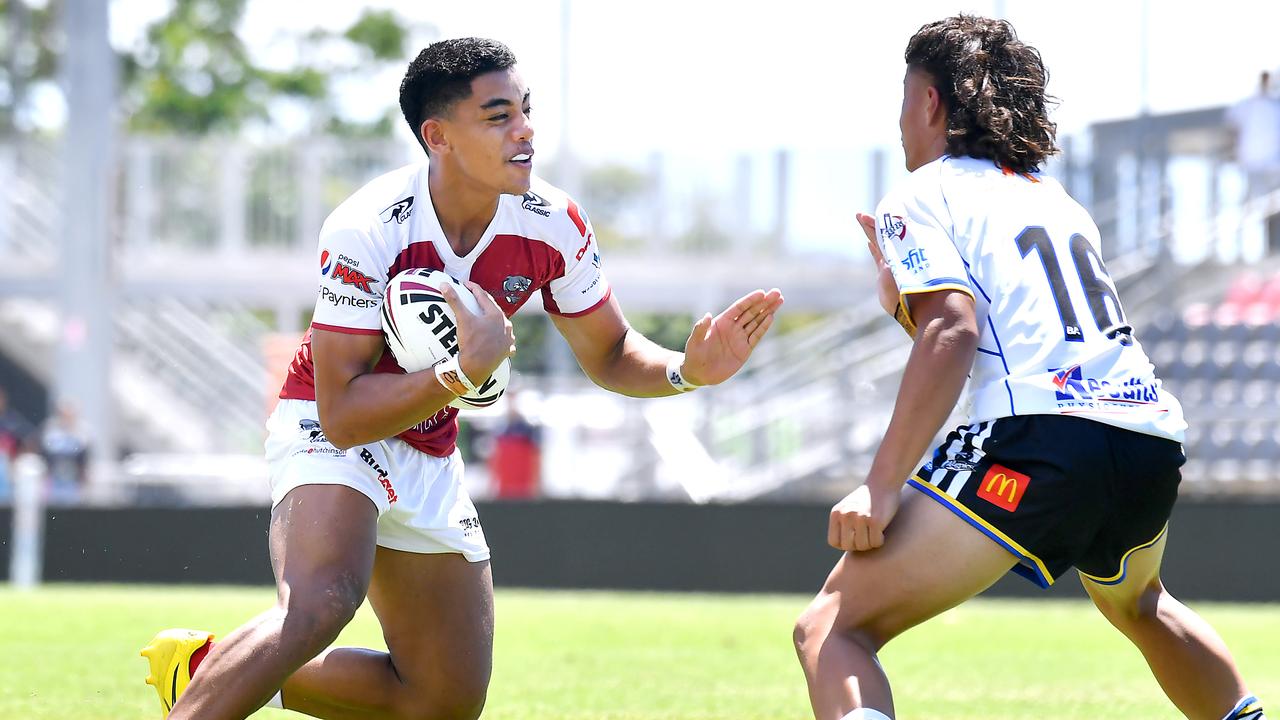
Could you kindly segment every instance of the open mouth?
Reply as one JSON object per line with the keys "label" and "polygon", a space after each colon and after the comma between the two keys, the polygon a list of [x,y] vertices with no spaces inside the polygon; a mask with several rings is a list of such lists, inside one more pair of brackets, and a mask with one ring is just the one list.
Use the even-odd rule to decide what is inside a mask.
{"label": "open mouth", "polygon": [[509,162],[526,167],[532,166],[531,165],[533,155],[532,151],[527,153],[520,153],[515,155],[510,158]]}

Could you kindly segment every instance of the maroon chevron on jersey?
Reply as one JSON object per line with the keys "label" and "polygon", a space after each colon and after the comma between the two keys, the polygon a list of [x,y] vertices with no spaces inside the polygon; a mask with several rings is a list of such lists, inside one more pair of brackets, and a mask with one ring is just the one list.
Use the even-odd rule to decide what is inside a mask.
{"label": "maroon chevron on jersey", "polygon": [[[524,196],[501,195],[496,213],[476,247],[461,258],[454,253],[440,228],[427,184],[427,160],[386,174],[364,186],[330,214],[321,231],[317,250],[320,270],[314,318],[291,364],[280,398],[315,400],[311,337],[314,330],[354,334],[381,335],[381,296],[389,278],[408,268],[439,269],[460,280],[471,280],[485,289],[509,317],[537,293],[549,313],[572,317],[590,313],[608,301],[611,289],[601,269],[599,249],[588,216],[567,194],[536,177]],[[397,437],[426,454],[443,457],[453,453],[457,434],[456,409],[447,408]],[[403,373],[390,352],[385,349],[373,372]]]}

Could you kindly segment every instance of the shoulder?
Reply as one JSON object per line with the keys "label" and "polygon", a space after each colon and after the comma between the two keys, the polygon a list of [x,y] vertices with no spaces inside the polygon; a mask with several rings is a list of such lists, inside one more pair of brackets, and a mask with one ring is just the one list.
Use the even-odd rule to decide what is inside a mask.
{"label": "shoulder", "polygon": [[909,208],[924,208],[933,209],[945,205],[943,187],[947,176],[953,171],[947,167],[948,155],[919,167],[897,182],[886,195],[878,207],[880,213],[897,214]]}
{"label": "shoulder", "polygon": [[382,234],[382,226],[390,224],[401,226],[417,209],[418,180],[425,167],[425,163],[414,163],[381,175],[366,184],[350,196],[331,212],[324,224],[321,234],[328,234],[353,231],[377,235]]}
{"label": "shoulder", "polygon": [[504,211],[519,227],[523,235],[552,245],[560,249],[575,248],[590,239],[593,232],[589,219],[585,211],[569,194],[534,175],[529,190],[521,196],[511,195],[502,196]]}

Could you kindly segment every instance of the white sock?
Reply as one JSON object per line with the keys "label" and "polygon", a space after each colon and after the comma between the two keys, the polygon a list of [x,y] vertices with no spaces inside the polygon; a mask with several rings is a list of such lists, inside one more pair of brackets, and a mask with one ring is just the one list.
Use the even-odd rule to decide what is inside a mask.
{"label": "white sock", "polygon": [[840,720],[893,720],[892,718],[876,710],[868,708],[860,708],[854,710],[845,716]]}
{"label": "white sock", "polygon": [[1244,698],[1225,716],[1223,720],[1265,720],[1261,704],[1256,696],[1250,695]]}
{"label": "white sock", "polygon": [[281,709],[284,709],[282,698],[282,691],[278,691],[267,703],[265,707]]}

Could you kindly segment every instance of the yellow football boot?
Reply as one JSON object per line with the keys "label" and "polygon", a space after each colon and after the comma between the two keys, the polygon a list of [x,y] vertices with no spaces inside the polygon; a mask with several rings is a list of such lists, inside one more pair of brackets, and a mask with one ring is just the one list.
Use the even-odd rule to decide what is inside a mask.
{"label": "yellow football boot", "polygon": [[212,644],[213,633],[186,629],[168,629],[159,632],[139,654],[148,659],[150,667],[146,682],[156,688],[164,709],[164,718],[168,716],[178,698],[190,683],[192,671],[192,657],[198,653],[197,665]]}

